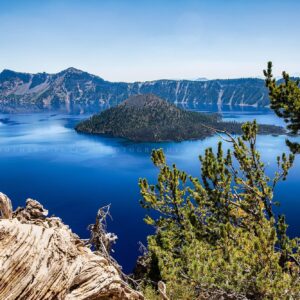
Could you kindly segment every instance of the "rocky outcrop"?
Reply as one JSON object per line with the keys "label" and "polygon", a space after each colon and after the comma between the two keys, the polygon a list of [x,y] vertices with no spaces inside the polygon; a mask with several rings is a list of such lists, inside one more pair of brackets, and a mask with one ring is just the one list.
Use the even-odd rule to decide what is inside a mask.
{"label": "rocky outcrop", "polygon": [[98,252],[94,252],[57,217],[47,217],[48,211],[37,201],[30,199],[26,200],[26,207],[13,211],[11,203],[8,197],[0,193],[0,299],[11,300],[18,299],[31,300],[64,299],[68,300],[75,299],[128,299],[133,300],[144,299],[142,295],[130,287],[124,280],[120,271],[110,259]]}

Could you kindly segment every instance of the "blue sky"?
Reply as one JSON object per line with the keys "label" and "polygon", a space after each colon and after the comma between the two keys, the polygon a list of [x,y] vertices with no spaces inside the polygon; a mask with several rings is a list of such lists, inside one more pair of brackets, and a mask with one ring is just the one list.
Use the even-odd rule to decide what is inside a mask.
{"label": "blue sky", "polygon": [[71,66],[93,73],[112,81],[138,81],[164,78],[191,79],[200,77],[215,78],[228,78],[261,76],[267,61],[272,59],[277,75],[284,69],[293,74],[300,72],[300,32],[300,0],[181,0],[59,0],[0,0],[0,70],[5,68],[29,72],[56,72]]}

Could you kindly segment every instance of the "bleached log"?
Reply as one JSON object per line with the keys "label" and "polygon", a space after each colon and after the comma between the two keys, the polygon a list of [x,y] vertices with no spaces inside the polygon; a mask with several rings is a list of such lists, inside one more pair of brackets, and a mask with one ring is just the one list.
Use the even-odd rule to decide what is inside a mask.
{"label": "bleached log", "polygon": [[133,299],[144,299],[140,293],[132,289],[127,283],[122,280],[121,275],[115,266],[110,263],[107,258],[95,254],[58,218],[53,217],[47,218],[47,212],[40,203],[29,198],[24,209],[18,209],[12,213],[11,202],[5,195],[0,194],[0,206],[2,218],[0,220],[0,299],[11,300],[20,299],[33,300],[64,299],[69,300],[80,299]]}
{"label": "bleached log", "polygon": [[11,219],[12,217],[12,206],[11,201],[5,194],[1,193],[0,194],[0,217],[6,219]]}

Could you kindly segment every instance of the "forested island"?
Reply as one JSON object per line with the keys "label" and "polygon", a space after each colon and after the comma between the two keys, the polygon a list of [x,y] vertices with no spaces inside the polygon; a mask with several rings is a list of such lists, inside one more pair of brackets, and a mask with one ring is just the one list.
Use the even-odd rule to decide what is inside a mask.
{"label": "forested island", "polygon": [[[95,115],[88,119],[79,123],[75,128],[77,132],[92,134],[106,135],[124,138],[138,142],[151,142],[178,141],[202,139],[214,135],[216,130],[225,131],[234,134],[242,134],[241,124],[236,122],[224,122],[219,114],[208,114],[183,110],[168,102],[152,94],[138,95],[132,96],[120,104]],[[262,125],[259,125],[259,134],[285,134],[284,128],[273,125]]]}

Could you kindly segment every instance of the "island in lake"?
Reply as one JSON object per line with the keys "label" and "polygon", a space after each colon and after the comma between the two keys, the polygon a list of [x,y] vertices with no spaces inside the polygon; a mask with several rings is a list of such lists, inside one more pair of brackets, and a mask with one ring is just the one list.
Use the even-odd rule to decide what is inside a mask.
{"label": "island in lake", "polygon": [[[77,132],[92,134],[107,135],[115,137],[120,137],[139,142],[149,142],[178,141],[202,139],[213,135],[215,132],[212,128],[219,130],[225,130],[236,135],[241,133],[241,124],[236,122],[224,122],[219,114],[208,114],[183,110],[168,102],[152,94],[138,95],[132,96],[118,105],[93,116],[79,123],[75,128]],[[259,125],[259,134],[285,134],[284,128],[273,125]]]}

